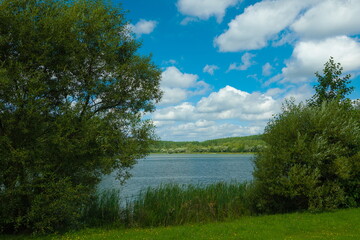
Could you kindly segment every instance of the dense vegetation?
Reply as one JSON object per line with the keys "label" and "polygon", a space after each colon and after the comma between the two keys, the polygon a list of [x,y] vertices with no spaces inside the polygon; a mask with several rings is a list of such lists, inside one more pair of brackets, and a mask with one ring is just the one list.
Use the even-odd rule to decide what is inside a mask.
{"label": "dense vegetation", "polygon": [[262,211],[275,213],[280,212],[287,212],[297,210],[319,210],[358,206],[360,201],[360,112],[347,104],[332,101],[323,103],[319,106],[308,106],[301,104],[287,103],[284,107],[284,111],[272,120],[267,127],[263,137],[268,146],[256,156],[254,178],[258,193],[257,202],[258,208]]}
{"label": "dense vegetation", "polygon": [[319,84],[315,86],[316,94],[306,103],[296,104],[290,101],[284,104],[282,113],[278,114],[268,123],[263,136],[266,146],[257,156],[255,163],[254,179],[256,198],[257,211],[274,213],[301,210],[316,210],[333,209],[341,207],[354,207],[360,205],[360,112],[359,107],[344,96],[353,90],[347,86],[350,75],[342,76],[342,67],[331,58],[326,64],[322,75],[317,73]]}
{"label": "dense vegetation", "polygon": [[154,153],[252,153],[257,152],[261,150],[265,144],[260,135],[252,135],[254,136],[239,137],[235,137],[219,139],[209,140],[201,142],[196,141],[188,142],[159,141],[156,141],[151,147],[151,152]]}
{"label": "dense vegetation", "polygon": [[140,45],[131,35],[122,9],[113,7],[104,0],[0,0],[0,232],[16,232],[21,231],[40,232],[57,231],[63,229],[75,228],[82,224],[81,219],[82,212],[95,192],[97,184],[104,174],[117,171],[119,180],[128,178],[128,170],[136,161],[147,153],[149,144],[153,138],[153,126],[151,122],[142,119],[142,114],[153,111],[162,94],[159,89],[160,71],[152,62],[150,58],[137,55],[136,51]]}

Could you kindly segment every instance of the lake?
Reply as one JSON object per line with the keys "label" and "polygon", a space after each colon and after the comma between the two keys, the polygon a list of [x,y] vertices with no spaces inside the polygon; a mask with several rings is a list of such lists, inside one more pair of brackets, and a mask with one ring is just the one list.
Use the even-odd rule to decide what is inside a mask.
{"label": "lake", "polygon": [[165,183],[192,184],[197,184],[204,185],[219,182],[229,182],[233,181],[242,182],[252,179],[253,165],[252,161],[253,155],[249,154],[152,154],[144,159],[138,160],[138,162],[131,171],[133,176],[127,181],[125,185],[120,186],[118,181],[115,180],[114,174],[106,175],[100,184],[100,189],[112,189],[110,188],[120,189],[122,199],[131,199],[139,193],[139,191],[148,187],[155,187]]}

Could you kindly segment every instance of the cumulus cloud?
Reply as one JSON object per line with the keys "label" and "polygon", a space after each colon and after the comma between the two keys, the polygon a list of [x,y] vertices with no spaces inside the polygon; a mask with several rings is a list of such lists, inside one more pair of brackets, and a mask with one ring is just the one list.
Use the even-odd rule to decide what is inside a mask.
{"label": "cumulus cloud", "polygon": [[173,66],[170,67],[166,68],[166,70],[162,73],[161,77],[162,81],[161,84],[163,85],[161,86],[175,88],[173,87],[187,88],[193,86],[194,84],[198,79],[198,75],[193,74],[183,73],[177,68]]}
{"label": "cumulus cloud", "polygon": [[156,21],[140,19],[135,25],[131,24],[129,26],[132,32],[134,32],[137,36],[141,36],[143,34],[148,34],[152,33],[156,26],[157,26],[158,22]]}
{"label": "cumulus cloud", "polygon": [[296,18],[301,10],[308,6],[313,1],[309,0],[297,1],[299,0],[277,0],[273,1],[265,0],[250,6],[245,9],[244,13],[239,15],[228,24],[228,29],[222,34],[215,39],[215,46],[216,44],[221,52],[231,52],[245,50],[259,49],[264,47],[267,45],[267,41],[273,38],[281,31],[288,27]]}
{"label": "cumulus cloud", "polygon": [[190,0],[178,0],[177,5],[178,10],[183,14],[189,16],[184,20],[182,24],[185,24],[198,18],[199,19],[206,20],[213,16],[215,16],[218,22],[221,22],[225,14],[227,8],[231,7],[236,5],[241,0],[202,0],[198,1]]}
{"label": "cumulus cloud", "polygon": [[228,25],[228,29],[223,33],[214,39],[214,44],[223,52],[233,52],[247,50],[260,49],[268,45],[269,41],[273,41],[274,46],[282,45],[289,42],[294,42],[298,36],[304,40],[325,38],[343,35],[355,35],[360,33],[360,1],[356,0],[304,0],[300,1],[296,0],[264,0],[246,8],[243,13],[235,17]]}
{"label": "cumulus cloud", "polygon": [[152,116],[157,126],[157,133],[162,139],[171,140],[203,140],[233,136],[242,136],[262,133],[267,121],[280,110],[281,102],[268,95],[256,92],[252,93],[245,92],[234,88],[230,86],[226,86],[218,91],[212,93],[208,96],[203,98],[196,103],[185,102],[175,106],[158,109]]}
{"label": "cumulus cloud", "polygon": [[195,105],[186,102],[176,106],[160,109],[154,114],[153,118],[156,120],[164,120],[187,121],[198,119],[216,120],[223,119],[234,119],[246,121],[259,120],[268,120],[279,108],[278,102],[270,96],[255,92],[251,94],[234,88],[230,86],[225,87],[216,92],[211,93],[208,97],[204,97]]}
{"label": "cumulus cloud", "polygon": [[162,71],[161,80],[161,88],[164,93],[161,103],[162,105],[176,103],[180,102],[186,99],[190,96],[196,95],[203,94],[209,89],[209,85],[203,81],[198,81],[199,77],[195,74],[183,73],[177,68],[173,66],[167,68],[163,73]]}
{"label": "cumulus cloud", "polygon": [[360,33],[360,0],[325,0],[314,6],[304,13],[296,22],[292,24],[291,28],[302,37],[309,38],[321,38],[342,35],[350,35]]}
{"label": "cumulus cloud", "polygon": [[281,105],[285,98],[295,97],[297,102],[303,101],[313,95],[313,88],[307,83],[300,85],[289,84],[286,88],[274,88],[270,89],[265,93],[254,92],[250,93],[228,86],[225,87],[216,92],[213,92],[206,97],[201,98],[197,103],[184,102],[175,106],[170,106],[158,110],[151,115],[157,127],[157,133],[163,140],[203,140],[233,136],[240,136],[258,134],[262,133],[267,121],[273,117],[273,115],[280,112]]}
{"label": "cumulus cloud", "polygon": [[184,102],[179,105],[160,109],[155,112],[153,116],[153,119],[157,121],[167,121],[171,120],[176,121],[190,121],[195,119],[199,116],[196,116],[196,110],[194,106],[188,102]]}
{"label": "cumulus cloud", "polygon": [[293,83],[309,81],[316,71],[322,72],[321,71],[325,62],[329,60],[330,56],[334,57],[334,60],[341,63],[345,71],[360,71],[360,44],[358,40],[345,36],[338,36],[336,37],[328,38],[324,40],[315,40],[301,41],[297,43],[294,49],[290,60],[286,62],[286,67],[282,69],[282,74],[275,77],[275,78],[270,81],[294,82]]}
{"label": "cumulus cloud", "polygon": [[213,75],[215,70],[219,69],[219,67],[215,65],[207,65],[203,68],[203,72],[210,73],[208,74]]}
{"label": "cumulus cloud", "polygon": [[161,87],[161,89],[163,92],[163,96],[160,104],[162,105],[178,103],[184,100],[188,97],[188,93],[187,90],[179,88],[175,88]]}
{"label": "cumulus cloud", "polygon": [[253,62],[252,59],[254,56],[255,58],[255,55],[250,53],[246,53],[241,57],[242,62],[241,64],[233,63],[229,66],[228,71],[235,70],[246,70],[251,66],[255,64],[254,60]]}
{"label": "cumulus cloud", "polygon": [[276,100],[269,96],[256,92],[251,94],[234,88],[230,86],[225,86],[227,87],[221,89],[217,92],[214,92],[209,95],[209,97],[203,98],[198,102],[197,106],[197,110],[199,113],[208,115],[216,119],[228,119],[235,118],[241,120],[266,120],[270,118],[277,110],[278,106]]}

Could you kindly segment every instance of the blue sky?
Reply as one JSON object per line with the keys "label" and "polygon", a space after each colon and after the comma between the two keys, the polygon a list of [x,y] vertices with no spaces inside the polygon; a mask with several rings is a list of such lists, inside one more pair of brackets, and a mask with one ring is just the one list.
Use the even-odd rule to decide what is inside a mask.
{"label": "blue sky", "polygon": [[153,61],[162,69],[162,80],[161,87],[164,92],[164,96],[156,111],[150,115],[157,127],[156,132],[162,140],[186,141],[203,140],[227,137],[252,135],[262,133],[269,119],[275,114],[280,112],[282,103],[287,98],[293,97],[299,102],[311,97],[314,92],[312,86],[317,82],[313,74],[317,71],[322,72],[323,65],[331,56],[344,67],[344,72],[353,74],[352,83],[356,90],[350,97],[354,99],[360,98],[359,90],[360,86],[360,0],[354,0],[220,0],[113,0],[113,3],[121,2],[124,9],[129,10],[127,17],[136,38],[143,43],[139,54],[153,54]]}

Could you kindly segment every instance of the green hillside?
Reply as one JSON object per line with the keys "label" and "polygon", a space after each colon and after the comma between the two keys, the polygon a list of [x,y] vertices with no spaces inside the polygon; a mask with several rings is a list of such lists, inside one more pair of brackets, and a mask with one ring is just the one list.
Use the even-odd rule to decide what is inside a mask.
{"label": "green hillside", "polygon": [[239,137],[234,137],[217,139],[209,140],[201,142],[195,141],[186,141],[182,142],[168,141],[159,141],[155,142],[151,148],[151,153],[250,153],[259,151],[265,144],[263,140],[261,139],[262,135],[251,135],[253,136]]}

